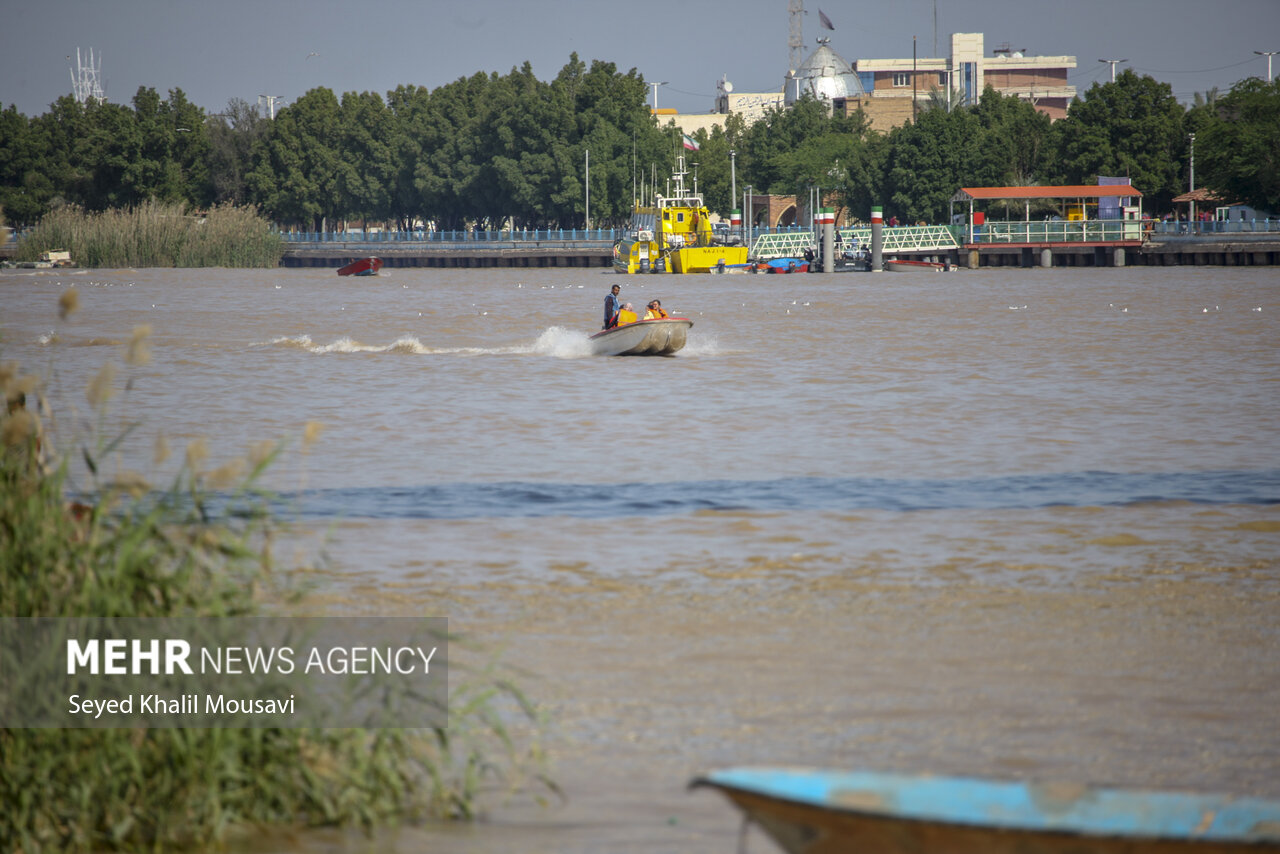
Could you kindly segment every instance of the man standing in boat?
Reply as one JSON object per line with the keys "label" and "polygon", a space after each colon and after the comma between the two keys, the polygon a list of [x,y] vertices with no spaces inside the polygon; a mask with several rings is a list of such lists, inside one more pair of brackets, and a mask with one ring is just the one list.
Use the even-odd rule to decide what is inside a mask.
{"label": "man standing in boat", "polygon": [[621,304],[619,299],[620,287],[618,284],[613,284],[611,291],[605,298],[604,307],[604,320],[603,329],[609,329],[615,327],[618,322],[618,315],[621,308]]}

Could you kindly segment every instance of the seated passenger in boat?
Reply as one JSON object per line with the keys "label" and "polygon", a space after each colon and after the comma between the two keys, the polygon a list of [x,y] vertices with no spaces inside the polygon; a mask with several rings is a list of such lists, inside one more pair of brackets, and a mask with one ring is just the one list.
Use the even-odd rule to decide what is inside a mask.
{"label": "seated passenger in boat", "polygon": [[619,312],[617,318],[617,326],[635,322],[639,319],[631,303],[626,303]]}
{"label": "seated passenger in boat", "polygon": [[660,319],[669,317],[668,313],[661,307],[660,300],[655,299],[648,304],[646,314],[644,320]]}

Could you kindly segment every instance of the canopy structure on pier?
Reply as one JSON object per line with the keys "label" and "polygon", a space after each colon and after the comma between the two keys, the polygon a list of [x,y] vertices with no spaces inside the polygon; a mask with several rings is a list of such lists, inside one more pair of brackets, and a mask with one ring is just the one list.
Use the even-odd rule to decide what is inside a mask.
{"label": "canopy structure on pier", "polygon": [[1082,185],[983,187],[962,188],[952,197],[952,202],[959,202],[980,200],[1035,199],[1064,199],[1081,201],[1096,200],[1100,198],[1123,198],[1134,197],[1141,198],[1142,194],[1130,184],[1119,184],[1115,185]]}
{"label": "canopy structure on pier", "polygon": [[[1113,199],[1122,219],[1141,219],[1141,203],[1142,193],[1129,183],[1118,184],[985,187],[961,187],[951,199],[952,223],[956,222],[953,204],[967,202],[969,207],[968,226],[970,243],[974,241],[974,226],[983,224],[984,218],[980,212],[975,220],[974,203],[978,201],[996,201],[1020,200],[1024,202],[1025,222],[1030,222],[1030,201],[1043,199],[1062,200],[1079,212],[1079,216],[1070,216],[1069,219],[1085,219],[1085,205],[1098,204],[1101,199]],[[1130,199],[1138,199],[1136,209],[1130,206]]]}

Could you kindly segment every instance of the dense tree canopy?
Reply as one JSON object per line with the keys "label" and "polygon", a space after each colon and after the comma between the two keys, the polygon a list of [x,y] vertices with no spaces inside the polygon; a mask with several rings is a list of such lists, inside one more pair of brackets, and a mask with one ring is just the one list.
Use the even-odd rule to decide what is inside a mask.
{"label": "dense tree canopy", "polygon": [[1112,82],[1094,85],[1069,108],[1068,115],[1053,127],[1057,138],[1055,167],[1052,183],[1076,184],[1093,183],[1098,176],[1125,176],[1144,194],[1148,207],[1167,210],[1171,199],[1186,189],[1184,165],[1187,143],[1184,129],[1185,111],[1178,103],[1169,85],[1126,69]]}
{"label": "dense tree canopy", "polygon": [[[586,64],[575,53],[551,81],[538,80],[527,62],[506,74],[478,73],[438,87],[401,86],[385,94],[311,90],[268,120],[243,101],[232,101],[221,114],[207,115],[176,88],[165,97],[141,87],[128,106],[60,98],[45,115],[29,119],[11,107],[0,113],[0,205],[10,223],[31,224],[52,208],[68,202],[93,210],[131,206],[152,199],[203,208],[221,202],[255,205],[278,223],[314,229],[351,220],[440,227],[573,227],[624,224],[636,198],[664,190],[681,147],[681,131],[649,114],[644,77],[598,59]],[[747,126],[741,116],[728,116],[723,126],[694,134],[700,149],[686,154],[691,179],[718,213],[740,207],[743,189],[804,197],[812,187],[864,220],[874,204],[907,221],[945,222],[951,197],[961,185],[1092,183],[1101,175],[1128,176],[1144,194],[1148,212],[1168,211],[1173,196],[1187,189],[1188,133],[1197,133],[1198,184],[1274,212],[1280,204],[1280,85],[1252,79],[1183,109],[1166,85],[1127,69],[1112,82],[1094,85],[1053,125],[1029,103],[988,89],[975,105],[953,106],[941,96],[923,105],[915,121],[885,132],[873,131],[862,112],[836,116],[810,97]],[[735,152],[736,194],[729,152]]]}
{"label": "dense tree canopy", "polygon": [[1255,77],[1238,84],[1228,95],[1217,99],[1210,107],[1210,112],[1197,138],[1197,184],[1214,189],[1223,200],[1244,203],[1267,212],[1280,212],[1280,77],[1268,84]]}

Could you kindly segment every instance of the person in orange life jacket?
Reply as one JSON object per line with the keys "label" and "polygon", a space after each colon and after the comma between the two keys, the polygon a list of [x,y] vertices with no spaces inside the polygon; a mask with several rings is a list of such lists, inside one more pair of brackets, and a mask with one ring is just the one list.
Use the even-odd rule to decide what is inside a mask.
{"label": "person in orange life jacket", "polygon": [[604,306],[604,318],[603,329],[610,329],[617,325],[618,321],[617,317],[621,307],[621,303],[619,299],[620,285],[614,284],[611,289],[611,292],[605,297]]}
{"label": "person in orange life jacket", "polygon": [[617,326],[636,322],[638,317],[631,303],[626,303],[618,313],[616,321]]}
{"label": "person in orange life jacket", "polygon": [[660,301],[655,299],[648,304],[646,314],[644,318],[646,320],[667,318],[669,315],[661,306]]}

